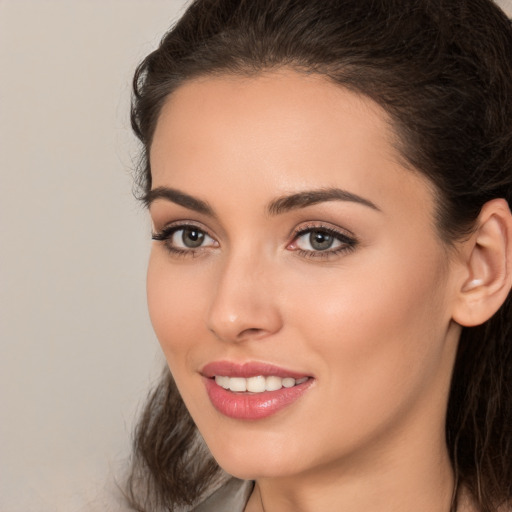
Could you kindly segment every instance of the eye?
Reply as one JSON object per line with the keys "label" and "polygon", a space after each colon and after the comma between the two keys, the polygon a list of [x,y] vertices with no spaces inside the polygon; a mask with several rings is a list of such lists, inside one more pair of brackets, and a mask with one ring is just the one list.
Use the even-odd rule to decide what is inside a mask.
{"label": "eye", "polygon": [[323,251],[339,246],[341,242],[338,240],[331,234],[323,230],[313,230],[308,233],[306,233],[297,238],[297,247],[303,250]]}
{"label": "eye", "polygon": [[169,240],[175,247],[186,248],[194,249],[202,246],[205,242],[207,243],[213,241],[207,234],[195,227],[185,227],[187,228],[178,229],[172,234]]}
{"label": "eye", "polygon": [[327,258],[345,251],[353,250],[357,243],[356,239],[332,228],[316,226],[299,230],[295,235],[293,242],[290,244],[289,249],[297,251],[301,256],[310,257],[325,257]]}
{"label": "eye", "polygon": [[160,232],[152,234],[152,239],[158,241],[163,241],[169,252],[180,254],[192,254],[204,248],[219,246],[217,242],[203,230],[193,225],[176,225],[165,228]]}

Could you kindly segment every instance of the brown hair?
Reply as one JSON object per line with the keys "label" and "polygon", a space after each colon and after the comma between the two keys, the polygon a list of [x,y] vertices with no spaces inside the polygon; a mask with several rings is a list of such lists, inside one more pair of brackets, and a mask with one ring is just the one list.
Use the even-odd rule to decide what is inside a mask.
{"label": "brown hair", "polygon": [[[159,114],[165,100],[178,86],[196,77],[217,74],[247,75],[286,66],[301,72],[321,74],[336,83],[372,98],[390,114],[400,143],[399,150],[412,169],[427,176],[435,186],[438,198],[438,229],[447,245],[471,229],[484,203],[493,198],[506,198],[512,205],[512,27],[506,16],[489,0],[195,0],[174,27],[166,34],[157,50],[146,57],[135,73],[131,124],[143,147],[138,182],[144,195],[151,189],[151,167],[148,155]],[[463,329],[453,376],[447,415],[446,436],[457,484],[468,487],[483,512],[494,512],[501,503],[512,501],[512,377],[511,300],[510,296],[495,316],[482,326]],[[181,505],[191,504],[215,482],[220,470],[206,451],[168,371],[150,398],[136,432],[133,471],[130,481],[132,502],[137,510],[174,509]]]}

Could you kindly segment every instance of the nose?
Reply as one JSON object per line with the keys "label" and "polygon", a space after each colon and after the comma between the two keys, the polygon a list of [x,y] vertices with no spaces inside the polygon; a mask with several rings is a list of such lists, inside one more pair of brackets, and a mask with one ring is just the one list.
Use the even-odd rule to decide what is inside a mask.
{"label": "nose", "polygon": [[241,256],[237,257],[233,255],[224,264],[218,275],[207,317],[207,327],[218,339],[229,342],[241,342],[245,340],[265,338],[279,331],[282,326],[282,320],[277,300],[276,280],[272,278],[272,265],[260,259],[250,256],[245,257]]}

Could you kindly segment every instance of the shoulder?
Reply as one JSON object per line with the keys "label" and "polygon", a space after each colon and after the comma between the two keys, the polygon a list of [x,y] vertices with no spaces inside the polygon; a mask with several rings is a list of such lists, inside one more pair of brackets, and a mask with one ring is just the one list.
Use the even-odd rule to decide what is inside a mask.
{"label": "shoulder", "polygon": [[212,494],[189,512],[216,512],[229,510],[229,512],[243,512],[254,486],[254,482],[241,480],[235,478],[231,478]]}

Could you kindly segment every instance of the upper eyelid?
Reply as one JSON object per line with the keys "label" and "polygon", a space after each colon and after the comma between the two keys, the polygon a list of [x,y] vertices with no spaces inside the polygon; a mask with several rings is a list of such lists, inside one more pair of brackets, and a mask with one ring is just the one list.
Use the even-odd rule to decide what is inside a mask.
{"label": "upper eyelid", "polygon": [[157,228],[153,223],[153,232],[160,233],[171,230],[177,231],[181,229],[185,229],[188,227],[193,227],[198,229],[213,238],[211,231],[207,228],[201,223],[196,221],[188,220],[178,220],[180,221],[175,221],[164,224],[161,228]]}
{"label": "upper eyelid", "polygon": [[[184,256],[186,255],[193,256],[213,248],[219,247],[219,242],[204,229],[189,222],[188,223],[168,224],[157,232],[153,231],[151,236],[152,240],[162,243],[167,247],[167,251],[171,254]],[[189,227],[195,228],[204,233],[206,237],[210,238],[211,242],[207,245],[190,248],[181,247],[172,242],[174,235],[178,232],[184,230]]]}
{"label": "upper eyelid", "polygon": [[[215,244],[220,244],[216,237],[212,235],[209,231],[200,225],[198,225],[194,222],[190,221],[183,222],[178,220],[176,223],[169,223],[159,229],[153,229],[151,236],[152,240],[165,242],[168,243],[175,233],[188,227],[195,228],[204,233],[209,238],[215,242]],[[188,252],[196,251],[207,248],[209,246],[202,246],[195,249],[183,249]]]}
{"label": "upper eyelid", "polygon": [[294,239],[301,235],[309,232],[315,230],[324,230],[330,233],[337,234],[344,237],[353,239],[357,240],[356,235],[351,231],[347,229],[332,225],[331,223],[327,223],[320,221],[312,221],[303,225],[295,227],[289,236]]}
{"label": "upper eyelid", "polygon": [[[309,221],[295,226],[287,236],[288,243],[309,232],[315,230],[323,230],[335,236],[338,235],[342,238],[347,238],[357,242],[358,240],[354,233],[346,228],[342,228],[323,221]],[[200,222],[186,219],[168,222],[161,228],[157,229],[153,225],[152,235],[162,235],[168,232],[170,234],[188,227],[193,227],[198,229],[218,243],[220,243],[219,239],[206,227]]]}

